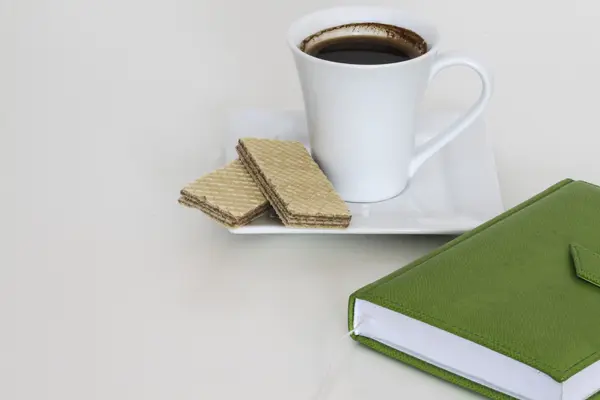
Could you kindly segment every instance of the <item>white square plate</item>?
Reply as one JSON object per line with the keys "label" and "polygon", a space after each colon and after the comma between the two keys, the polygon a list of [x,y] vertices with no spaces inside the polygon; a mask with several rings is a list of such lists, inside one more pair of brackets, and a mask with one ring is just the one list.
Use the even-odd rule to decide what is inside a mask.
{"label": "white square plate", "polygon": [[[503,211],[493,152],[487,137],[484,122],[480,120],[422,166],[403,193],[392,199],[377,203],[348,203],[353,218],[348,229],[322,229],[286,228],[273,214],[263,216],[246,226],[229,230],[237,234],[285,234],[298,233],[311,234],[315,233],[340,234],[458,234],[472,229]],[[309,149],[305,117],[302,111],[275,111],[251,109],[233,111],[229,116],[224,156],[228,162],[238,157],[234,148],[239,137],[260,137],[302,141]],[[429,112],[422,115],[417,122],[417,144],[437,133],[441,128],[447,126],[457,114],[452,112]]]}

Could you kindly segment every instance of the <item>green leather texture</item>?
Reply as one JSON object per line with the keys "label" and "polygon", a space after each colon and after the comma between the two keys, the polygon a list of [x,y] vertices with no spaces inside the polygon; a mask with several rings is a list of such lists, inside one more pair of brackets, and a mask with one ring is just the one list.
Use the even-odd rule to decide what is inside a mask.
{"label": "green leather texture", "polygon": [[600,255],[578,244],[571,244],[571,253],[574,263],[577,276],[595,285],[600,287]]}
{"label": "green leather texture", "polygon": [[[561,382],[600,359],[600,287],[577,275],[576,261],[588,272],[600,271],[600,214],[600,187],[581,181],[564,180],[534,197],[399,270],[359,290],[349,297],[349,330],[353,327],[354,302],[358,298],[380,305],[442,329],[525,363]],[[370,340],[354,335],[354,339],[379,351],[437,376],[493,398],[509,398],[418,360]]]}

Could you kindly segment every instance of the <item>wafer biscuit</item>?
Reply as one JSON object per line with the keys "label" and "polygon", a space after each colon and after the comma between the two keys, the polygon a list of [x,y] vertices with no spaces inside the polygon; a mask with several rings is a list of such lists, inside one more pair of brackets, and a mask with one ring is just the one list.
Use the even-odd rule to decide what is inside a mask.
{"label": "wafer biscuit", "polygon": [[301,142],[266,139],[247,138],[240,140],[236,148],[239,154],[240,160],[286,226],[324,228],[347,228],[350,222],[351,216],[347,206],[335,191],[332,185],[304,147]]}
{"label": "wafer biscuit", "polygon": [[226,166],[204,176],[191,183],[181,190],[181,196],[178,201],[182,205],[200,210],[215,220],[228,227],[237,227],[245,225],[266,212],[269,207],[269,203],[263,195],[239,160],[235,160]]}

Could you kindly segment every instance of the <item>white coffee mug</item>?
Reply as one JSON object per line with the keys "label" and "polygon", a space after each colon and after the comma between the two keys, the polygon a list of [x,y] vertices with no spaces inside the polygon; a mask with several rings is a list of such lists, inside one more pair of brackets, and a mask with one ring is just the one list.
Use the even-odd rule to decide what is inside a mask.
{"label": "white coffee mug", "polygon": [[[350,202],[375,202],[394,197],[404,190],[409,180],[424,162],[461,133],[482,113],[491,95],[492,87],[490,75],[478,62],[470,58],[454,54],[440,54],[438,50],[439,36],[435,27],[399,10],[381,7],[350,6],[322,10],[306,16],[293,23],[288,32],[288,42],[294,55],[302,89],[309,130],[312,155],[343,199]],[[418,34],[426,41],[428,50],[425,54],[403,62],[374,65],[360,65],[331,62],[309,55],[301,50],[300,46],[304,39],[323,30],[348,24],[369,22],[388,24],[408,29]],[[457,65],[466,66],[477,72],[482,82],[481,96],[468,111],[443,131],[422,145],[415,148],[415,113],[429,83],[441,69]],[[343,34],[366,34],[357,30],[351,30]]]}

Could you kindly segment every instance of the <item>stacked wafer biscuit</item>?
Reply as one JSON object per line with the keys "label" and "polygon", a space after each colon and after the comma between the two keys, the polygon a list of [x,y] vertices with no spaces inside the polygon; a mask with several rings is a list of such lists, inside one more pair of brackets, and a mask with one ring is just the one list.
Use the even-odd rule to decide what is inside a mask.
{"label": "stacked wafer biscuit", "polygon": [[270,204],[285,226],[315,228],[345,228],[349,226],[351,218],[350,212],[327,178],[300,142],[265,139],[248,138],[239,140],[237,148],[239,158],[228,165],[197,180],[184,188],[181,192],[180,203],[186,206],[197,208],[219,222],[229,227],[237,227],[247,224],[267,211]]}
{"label": "stacked wafer biscuit", "polygon": [[347,228],[351,219],[349,210],[332,185],[304,147],[301,142],[249,138],[240,140],[236,147],[240,160],[263,194],[269,201],[282,221],[286,226],[303,227]]}
{"label": "stacked wafer biscuit", "polygon": [[239,227],[247,224],[267,211],[269,204],[244,167],[239,160],[235,160],[226,166],[202,177],[186,186],[181,192],[179,203],[185,206],[199,209],[215,220],[229,227]]}

